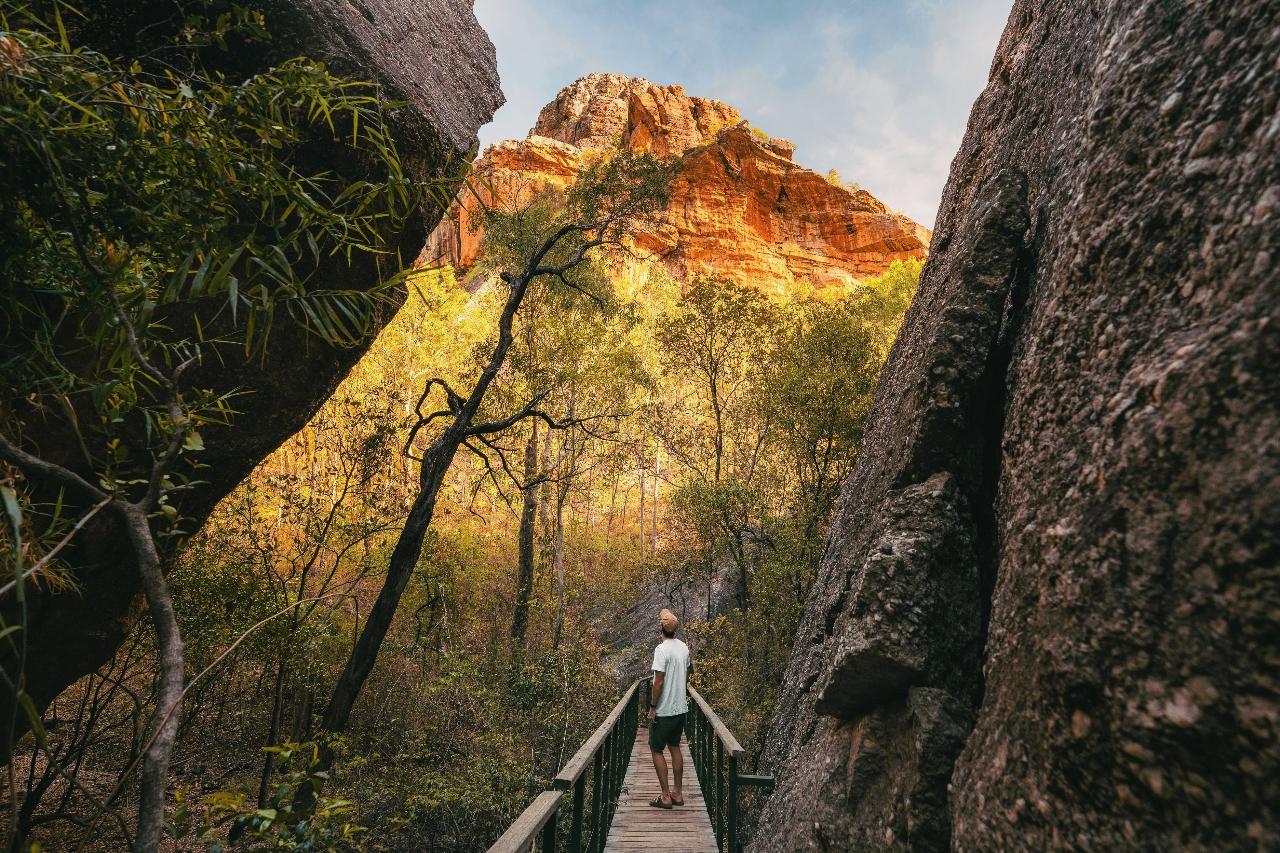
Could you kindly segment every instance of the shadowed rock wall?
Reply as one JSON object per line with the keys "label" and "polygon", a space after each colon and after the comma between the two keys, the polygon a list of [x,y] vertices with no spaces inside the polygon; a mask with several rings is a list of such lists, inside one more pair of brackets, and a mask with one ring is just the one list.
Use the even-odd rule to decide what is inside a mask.
{"label": "shadowed rock wall", "polygon": [[766,758],[779,783],[761,817],[753,850],[1268,849],[1276,846],[1280,777],[1280,369],[1280,113],[1280,4],[1273,0],[1034,2],[1018,0],[951,172],[920,290],[882,375],[859,461],[845,488],[782,689]]}

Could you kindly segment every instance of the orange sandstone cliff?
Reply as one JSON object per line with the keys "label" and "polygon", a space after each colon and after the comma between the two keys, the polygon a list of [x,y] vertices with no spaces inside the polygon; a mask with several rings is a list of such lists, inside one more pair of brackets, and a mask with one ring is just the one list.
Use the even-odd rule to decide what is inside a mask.
{"label": "orange sandstone cliff", "polygon": [[670,204],[661,227],[636,237],[638,247],[658,257],[675,276],[686,281],[705,274],[726,277],[774,292],[786,292],[799,282],[819,287],[845,284],[880,273],[894,260],[924,257],[931,232],[909,218],[892,211],[866,191],[849,189],[791,161],[794,145],[782,139],[768,138],[750,127],[734,108],[714,100],[688,96],[682,87],[612,74],[591,74],[567,86],[542,111],[527,139],[500,142],[488,148],[474,166],[482,180],[460,195],[430,237],[420,260],[468,268],[474,261],[480,237],[472,219],[482,200],[511,203],[543,188],[567,186],[588,154],[618,147],[681,158],[681,167],[673,183]]}

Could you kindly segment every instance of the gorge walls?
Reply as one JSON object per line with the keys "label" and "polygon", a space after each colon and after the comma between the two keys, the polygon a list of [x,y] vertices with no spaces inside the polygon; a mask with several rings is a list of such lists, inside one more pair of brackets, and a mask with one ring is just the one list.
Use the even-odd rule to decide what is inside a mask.
{"label": "gorge walls", "polygon": [[828,535],[827,553],[792,652],[765,758],[779,785],[762,814],[753,850],[1267,849],[1279,844],[1280,564],[1280,163],[1280,4],[1273,0],[1086,2],[1016,2],[947,185],[919,293],[881,377],[865,441]]}

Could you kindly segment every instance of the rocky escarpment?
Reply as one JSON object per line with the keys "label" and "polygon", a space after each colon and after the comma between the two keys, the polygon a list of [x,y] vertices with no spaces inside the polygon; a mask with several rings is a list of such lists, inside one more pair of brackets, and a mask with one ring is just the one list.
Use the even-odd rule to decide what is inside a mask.
{"label": "rocky escarpment", "polygon": [[842,496],[773,721],[767,763],[779,775],[753,850],[1271,849],[1280,843],[1280,658],[1280,333],[1280,112],[1280,4],[1273,2],[1019,2],[1015,6],[952,170],[920,290],[882,375],[859,460]]}
{"label": "rocky escarpment", "polygon": [[527,139],[502,142],[488,149],[476,165],[476,193],[463,193],[429,240],[422,259],[467,268],[474,262],[481,236],[474,214],[495,196],[509,204],[544,188],[567,186],[590,157],[618,147],[681,159],[662,225],[636,238],[637,247],[661,261],[683,281],[704,275],[723,276],[781,293],[801,283],[819,286],[846,284],[881,272],[894,260],[924,256],[929,230],[889,209],[868,192],[838,185],[792,161],[792,143],[754,131],[735,109],[717,101],[687,95],[682,88],[611,74],[592,74],[566,87],[544,108]]}
{"label": "rocky escarpment", "polygon": [[[388,119],[408,175],[424,181],[450,176],[475,144],[476,133],[502,102],[493,48],[467,0],[265,0],[243,4],[263,11],[272,41],[243,44],[226,53],[211,51],[209,66],[235,79],[260,73],[287,56],[308,55],[324,61],[335,73],[380,83],[387,100],[397,102]],[[336,349],[320,344],[294,323],[277,323],[266,359],[245,360],[241,348],[232,346],[186,375],[188,384],[222,394],[238,389],[234,433],[208,431],[201,475],[208,483],[180,496],[182,513],[199,525],[217,501],[246,476],[259,461],[305,424],[363,352],[363,347]],[[121,554],[129,553],[112,524],[99,517],[77,539],[67,561],[76,568],[77,591],[57,593],[44,589],[28,593],[27,690],[39,705],[47,704],[66,686],[109,659],[133,625],[139,601],[137,571]],[[113,1],[86,5],[86,18],[68,17],[78,41],[113,55],[154,61],[156,47],[182,23],[171,0]],[[385,272],[383,257],[361,255],[327,260],[312,280],[317,290],[373,286]],[[85,467],[74,435],[56,418],[42,425],[35,413],[29,426],[38,436],[42,453],[95,479]],[[441,212],[424,203],[388,241],[412,259]],[[317,141],[304,149],[327,168],[353,180],[366,168],[339,144]],[[232,330],[214,300],[167,319],[179,331],[199,320],[208,339]]]}

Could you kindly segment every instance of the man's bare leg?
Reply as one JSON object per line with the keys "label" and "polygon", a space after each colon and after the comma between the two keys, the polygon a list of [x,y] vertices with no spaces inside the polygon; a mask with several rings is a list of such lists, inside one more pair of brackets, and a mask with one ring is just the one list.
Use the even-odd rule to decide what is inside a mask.
{"label": "man's bare leg", "polygon": [[667,774],[667,764],[664,756],[661,751],[651,751],[651,756],[658,778],[661,790],[661,801],[665,803],[672,803],[672,798],[668,787]]}
{"label": "man's bare leg", "polygon": [[[671,755],[671,765],[674,782],[674,789],[670,798],[674,804],[682,805],[684,801],[682,790],[683,756],[680,746],[676,744],[669,747]],[[665,780],[665,769],[662,775]],[[664,783],[663,789],[665,793],[666,788]]]}

